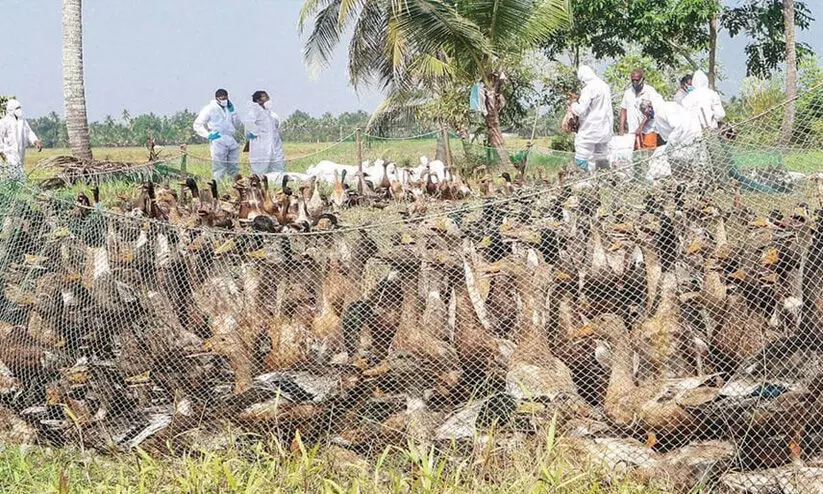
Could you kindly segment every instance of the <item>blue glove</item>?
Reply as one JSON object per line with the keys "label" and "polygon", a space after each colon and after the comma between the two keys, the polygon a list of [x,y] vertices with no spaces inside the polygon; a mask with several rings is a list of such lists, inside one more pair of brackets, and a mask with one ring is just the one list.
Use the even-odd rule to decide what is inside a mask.
{"label": "blue glove", "polygon": [[230,112],[234,112],[234,107],[233,103],[230,102],[232,101],[228,101],[227,106],[228,111]]}
{"label": "blue glove", "polygon": [[208,139],[209,141],[213,141],[218,139],[222,136],[221,135],[219,132],[215,131],[208,135]]}
{"label": "blue glove", "polygon": [[250,140],[254,140],[258,138],[259,137],[254,134],[250,133],[247,133],[246,136],[247,139]]}

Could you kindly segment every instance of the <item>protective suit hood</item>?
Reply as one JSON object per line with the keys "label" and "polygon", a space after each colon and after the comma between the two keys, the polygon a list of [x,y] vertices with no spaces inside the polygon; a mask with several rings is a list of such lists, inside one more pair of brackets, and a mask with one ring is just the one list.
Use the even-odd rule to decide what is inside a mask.
{"label": "protective suit hood", "polygon": [[597,79],[595,72],[589,66],[581,65],[578,69],[577,75],[580,81],[585,85],[592,81]]}
{"label": "protective suit hood", "polygon": [[9,99],[7,103],[6,114],[9,115],[13,115],[14,111],[18,109],[22,106],[18,100],[14,99],[10,100]]}
{"label": "protective suit hood", "polygon": [[698,70],[693,74],[692,85],[694,89],[709,88],[709,81],[707,75],[700,70]]}

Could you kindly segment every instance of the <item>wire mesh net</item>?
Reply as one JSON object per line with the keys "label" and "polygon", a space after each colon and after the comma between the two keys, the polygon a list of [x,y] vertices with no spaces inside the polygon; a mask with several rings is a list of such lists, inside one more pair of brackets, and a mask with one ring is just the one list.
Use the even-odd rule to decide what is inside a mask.
{"label": "wire mesh net", "polygon": [[[18,184],[3,184],[0,200],[0,396],[6,441],[77,444],[98,448],[176,450],[208,442],[226,428],[247,433],[246,442],[272,437],[287,443],[296,436],[374,456],[390,445],[426,444],[450,456],[490,445],[495,449],[520,448],[556,429],[556,454],[576,468],[602,469],[607,479],[631,475],[679,492],[695,488],[750,492],[815,492],[823,482],[823,214],[821,177],[790,172],[819,170],[819,123],[802,123],[787,149],[766,140],[780,123],[771,113],[740,124],[734,134],[709,132],[689,146],[694,152],[674,156],[669,177],[649,183],[645,171],[656,157],[637,158],[634,164],[584,177],[564,168],[558,177],[515,176],[498,179],[485,167],[472,178],[455,168],[433,178],[429,168],[417,177],[400,170],[367,183],[344,184],[338,172],[324,195],[317,182],[269,184],[267,178],[247,177],[226,185],[198,183],[193,177],[178,183],[140,183],[139,195],[102,202],[99,189],[50,193]],[[797,106],[819,117],[819,90],[800,97]]]}

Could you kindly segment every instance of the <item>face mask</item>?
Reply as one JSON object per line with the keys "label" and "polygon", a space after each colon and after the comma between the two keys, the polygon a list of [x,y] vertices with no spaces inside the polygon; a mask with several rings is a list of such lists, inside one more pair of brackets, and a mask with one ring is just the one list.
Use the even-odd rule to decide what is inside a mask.
{"label": "face mask", "polygon": [[687,85],[686,92],[688,93],[692,92],[694,89],[694,87],[690,85],[688,87]]}
{"label": "face mask", "polygon": [[271,100],[269,100],[265,102],[264,105],[263,105],[266,110],[271,110],[272,104],[271,105]]}
{"label": "face mask", "polygon": [[632,86],[635,91],[636,92],[640,92],[643,88],[644,84],[642,80],[640,81],[634,82],[636,81],[632,81]]}
{"label": "face mask", "polygon": [[228,103],[228,100],[217,100],[217,101],[219,105],[220,106],[224,108],[227,107]]}
{"label": "face mask", "polygon": [[23,114],[22,108],[18,108],[14,110],[14,115],[18,118],[22,118]]}

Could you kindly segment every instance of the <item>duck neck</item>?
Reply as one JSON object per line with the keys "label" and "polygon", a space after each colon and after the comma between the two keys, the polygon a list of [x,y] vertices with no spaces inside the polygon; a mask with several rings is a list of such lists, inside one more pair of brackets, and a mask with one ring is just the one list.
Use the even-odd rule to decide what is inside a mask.
{"label": "duck neck", "polygon": [[627,335],[621,334],[619,335],[614,335],[611,339],[612,352],[613,356],[611,364],[611,371],[610,378],[607,390],[607,396],[621,396],[635,389],[633,365],[633,353]]}
{"label": "duck neck", "polygon": [[715,239],[716,247],[720,248],[728,243],[728,238],[725,225],[725,222],[723,218],[719,218],[716,224],[715,231]]}

